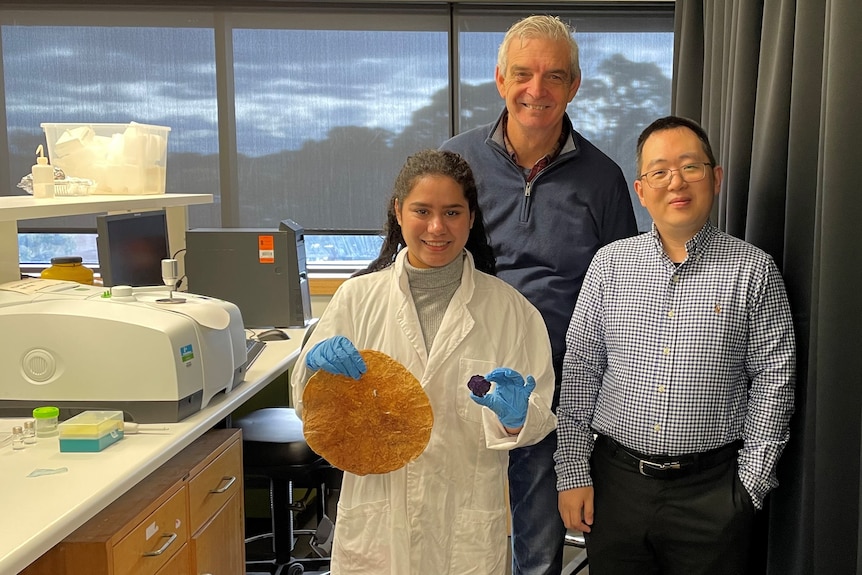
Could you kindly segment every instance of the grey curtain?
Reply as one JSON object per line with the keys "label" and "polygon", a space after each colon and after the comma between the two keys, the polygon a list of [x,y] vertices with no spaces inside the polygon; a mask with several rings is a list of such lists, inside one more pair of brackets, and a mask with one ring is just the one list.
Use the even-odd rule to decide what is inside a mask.
{"label": "grey curtain", "polygon": [[779,465],[779,487],[770,496],[761,515],[751,572],[778,575],[862,574],[862,530],[860,526],[862,420],[862,189],[862,3],[858,0],[677,0],[673,112],[700,121],[708,132],[727,176],[714,217],[721,228],[768,251],[782,270],[793,308],[799,355],[796,406],[791,441]]}

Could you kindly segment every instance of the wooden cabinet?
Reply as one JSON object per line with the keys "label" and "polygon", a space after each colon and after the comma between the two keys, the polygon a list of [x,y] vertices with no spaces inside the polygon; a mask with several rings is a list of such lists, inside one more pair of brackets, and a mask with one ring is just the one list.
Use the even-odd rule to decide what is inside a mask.
{"label": "wooden cabinet", "polygon": [[78,529],[23,571],[22,575],[187,575],[193,574],[240,575],[244,574],[244,523],[241,431],[237,429],[210,430]]}
{"label": "wooden cabinet", "polygon": [[237,529],[244,530],[244,499],[242,483],[242,457],[241,440],[221,454],[209,465],[189,481],[189,523],[191,531],[191,555],[196,566],[191,573],[216,575],[241,574],[245,573],[244,537],[236,538]]}
{"label": "wooden cabinet", "polygon": [[232,497],[201,530],[195,533],[191,540],[191,553],[196,567],[191,573],[216,575],[227,574],[240,574],[245,573],[245,558],[243,541],[239,541],[239,546],[235,536],[237,528],[243,529],[244,519],[243,497],[241,493]]}
{"label": "wooden cabinet", "polygon": [[[103,562],[98,558],[100,563],[112,563],[114,572],[118,574],[145,575],[158,572],[188,540],[189,534],[185,519],[186,511],[186,488],[180,487],[169,499],[160,505],[142,521],[134,523],[130,532],[114,545],[107,547]],[[123,518],[111,517],[111,523]]]}

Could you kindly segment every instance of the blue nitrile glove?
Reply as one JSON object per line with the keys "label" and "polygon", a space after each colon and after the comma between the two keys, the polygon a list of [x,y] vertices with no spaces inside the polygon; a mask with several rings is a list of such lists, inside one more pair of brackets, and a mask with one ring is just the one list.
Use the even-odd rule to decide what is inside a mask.
{"label": "blue nitrile glove", "polygon": [[507,368],[497,368],[486,375],[485,379],[496,384],[493,390],[482,397],[477,396],[471,392],[471,398],[480,405],[490,408],[498,417],[504,427],[514,429],[522,427],[526,419],[529,402],[529,397],[536,385],[534,378],[528,374],[525,384],[524,379],[517,371]]}
{"label": "blue nitrile glove", "polygon": [[306,365],[310,370],[315,371],[322,369],[331,373],[359,379],[367,370],[364,360],[351,341],[345,337],[339,335],[324,340],[316,344],[308,353],[306,357]]}

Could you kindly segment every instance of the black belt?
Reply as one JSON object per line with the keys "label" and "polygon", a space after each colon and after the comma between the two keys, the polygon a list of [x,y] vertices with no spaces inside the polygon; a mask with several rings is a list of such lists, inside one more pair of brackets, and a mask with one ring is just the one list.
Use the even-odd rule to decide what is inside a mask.
{"label": "black belt", "polygon": [[637,453],[624,447],[610,437],[599,435],[596,441],[596,446],[604,448],[617,460],[625,463],[644,476],[660,479],[671,479],[683,477],[699,471],[709,469],[736,457],[743,444],[742,439],[718,448],[699,453],[674,456],[654,456]]}

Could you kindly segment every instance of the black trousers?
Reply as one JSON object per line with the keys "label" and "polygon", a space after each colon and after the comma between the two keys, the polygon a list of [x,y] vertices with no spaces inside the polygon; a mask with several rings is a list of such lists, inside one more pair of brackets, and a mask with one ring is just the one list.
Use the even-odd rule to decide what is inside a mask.
{"label": "black trousers", "polygon": [[747,564],[755,512],[754,504],[738,477],[736,459],[732,458],[715,466],[680,478],[658,479],[641,475],[636,468],[614,456],[614,449],[607,442],[599,440],[590,461],[594,488],[594,524],[586,539],[590,575],[743,575]]}

